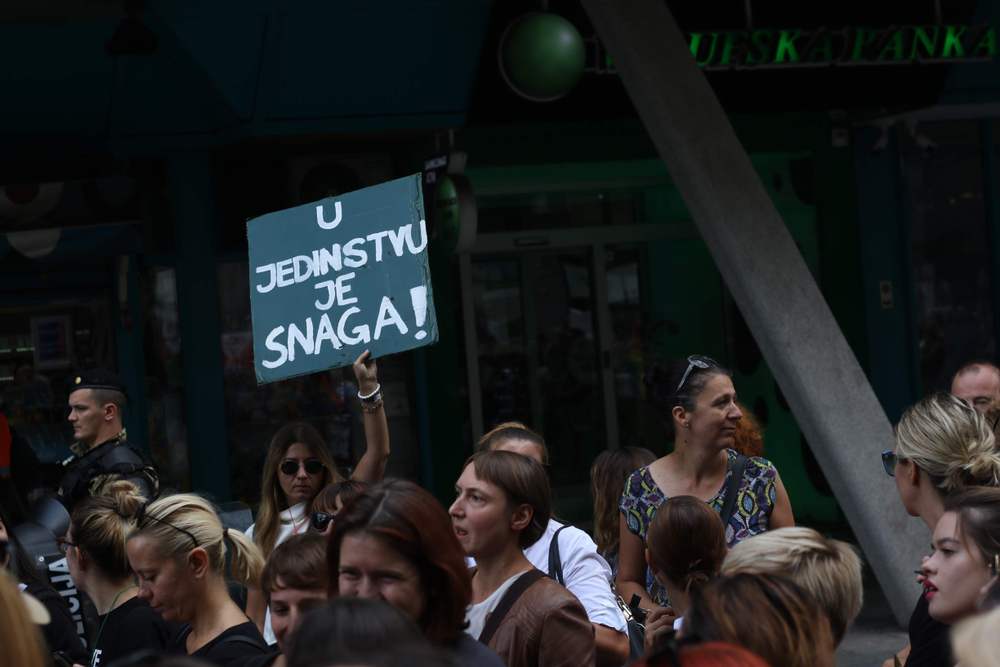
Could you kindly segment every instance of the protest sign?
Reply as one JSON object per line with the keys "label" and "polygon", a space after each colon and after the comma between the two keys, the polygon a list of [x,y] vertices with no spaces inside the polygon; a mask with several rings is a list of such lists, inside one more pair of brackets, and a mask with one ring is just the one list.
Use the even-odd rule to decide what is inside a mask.
{"label": "protest sign", "polygon": [[254,218],[246,223],[249,247],[252,322],[255,370],[258,384],[351,364],[367,348],[375,358],[434,343],[438,338],[427,252],[427,234],[420,178],[417,174],[339,196]]}

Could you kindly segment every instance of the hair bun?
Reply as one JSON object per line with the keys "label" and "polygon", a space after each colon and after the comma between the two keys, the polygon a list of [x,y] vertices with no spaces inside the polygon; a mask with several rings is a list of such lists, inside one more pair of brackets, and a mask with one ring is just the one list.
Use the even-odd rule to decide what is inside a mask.
{"label": "hair bun", "polygon": [[125,480],[119,480],[110,485],[107,495],[111,497],[115,502],[117,506],[117,513],[122,517],[128,519],[132,519],[135,515],[139,507],[145,500],[144,496],[140,492],[137,486],[132,482]]}
{"label": "hair bun", "polygon": [[970,457],[969,461],[962,466],[963,470],[970,479],[971,485],[996,487],[1000,485],[1000,458],[994,450],[977,452]]}

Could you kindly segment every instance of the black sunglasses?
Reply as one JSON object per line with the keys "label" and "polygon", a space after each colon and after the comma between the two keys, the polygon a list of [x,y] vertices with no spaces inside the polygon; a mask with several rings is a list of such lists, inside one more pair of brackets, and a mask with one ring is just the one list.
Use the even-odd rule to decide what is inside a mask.
{"label": "black sunglasses", "polygon": [[321,473],[325,467],[323,463],[317,459],[311,459],[302,464],[294,460],[287,460],[282,463],[279,469],[284,474],[290,476],[296,475],[300,469],[300,465],[304,465],[306,473],[310,475],[317,475]]}
{"label": "black sunglasses", "polygon": [[900,457],[896,455],[891,451],[886,451],[881,454],[882,461],[886,472],[889,476],[894,477],[894,473],[898,462],[908,460],[904,457]]}
{"label": "black sunglasses", "polygon": [[310,525],[313,530],[321,533],[325,531],[332,520],[336,517],[336,513],[331,514],[324,512],[312,512],[310,515]]}
{"label": "black sunglasses", "polygon": [[146,514],[147,507],[150,501],[144,501],[139,507],[135,514],[136,524],[137,527],[141,525],[144,519],[150,519],[183,533],[191,538],[196,548],[200,546],[197,540],[193,534],[186,530],[173,525],[167,522],[150,515]]}

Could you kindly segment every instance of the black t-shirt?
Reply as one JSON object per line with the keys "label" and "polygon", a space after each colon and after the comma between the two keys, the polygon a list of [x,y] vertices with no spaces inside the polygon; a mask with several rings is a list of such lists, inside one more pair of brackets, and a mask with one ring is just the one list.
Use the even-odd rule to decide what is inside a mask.
{"label": "black t-shirt", "polygon": [[172,635],[178,631],[179,625],[165,621],[159,613],[151,608],[147,601],[136,598],[131,598],[107,614],[97,618],[97,626],[99,633],[90,667],[107,667],[119,659],[143,650],[160,650],[166,647]]}
{"label": "black t-shirt", "polygon": [[908,628],[911,650],[906,662],[906,667],[952,667],[954,663],[950,656],[951,652],[948,637],[949,626],[930,617],[928,609],[929,603],[924,594],[921,594],[910,620]]}
{"label": "black t-shirt", "polygon": [[[254,623],[249,621],[228,629],[190,655],[207,661],[218,667],[245,667],[251,658],[267,654],[271,651]],[[186,639],[192,630],[186,623],[171,639],[168,648],[169,652],[187,656]]]}
{"label": "black t-shirt", "polygon": [[49,624],[40,626],[50,652],[61,651],[76,663],[87,664],[89,657],[84,641],[77,632],[77,623],[73,618],[69,608],[58,594],[48,587],[39,583],[31,583],[26,586],[25,591],[39,600],[49,612],[51,619]]}

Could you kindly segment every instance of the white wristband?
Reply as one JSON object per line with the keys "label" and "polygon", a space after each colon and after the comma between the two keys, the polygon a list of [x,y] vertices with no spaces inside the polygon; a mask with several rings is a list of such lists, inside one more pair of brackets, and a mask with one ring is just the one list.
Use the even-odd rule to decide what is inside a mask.
{"label": "white wristband", "polygon": [[358,395],[359,399],[363,401],[369,400],[376,396],[381,390],[380,384],[378,384],[373,392],[366,396],[363,396],[359,390]]}

